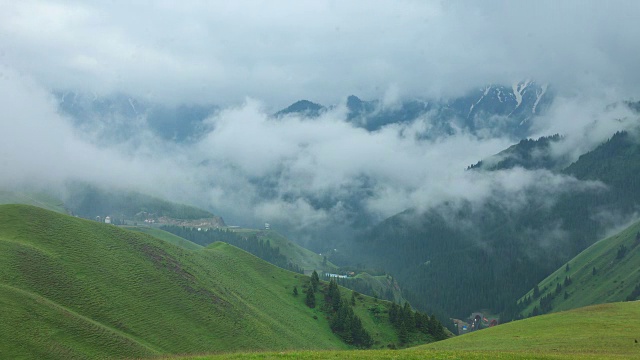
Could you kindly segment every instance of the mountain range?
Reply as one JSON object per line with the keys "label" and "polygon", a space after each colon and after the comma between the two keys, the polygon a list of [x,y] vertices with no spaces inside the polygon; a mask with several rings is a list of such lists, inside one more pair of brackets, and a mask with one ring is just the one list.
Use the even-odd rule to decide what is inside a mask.
{"label": "mountain range", "polygon": [[[479,137],[507,137],[521,140],[510,148],[470,166],[470,172],[501,172],[520,169],[543,171],[584,181],[601,181],[611,190],[570,190],[559,193],[554,204],[548,206],[544,189],[530,189],[523,195],[530,204],[514,211],[498,199],[489,201],[478,208],[473,203],[443,204],[424,213],[411,209],[377,224],[363,214],[364,200],[371,184],[364,179],[358,189],[352,189],[350,197],[340,199],[351,224],[364,231],[340,253],[331,253],[332,260],[343,266],[362,264],[363,268],[381,269],[394,275],[406,292],[405,297],[425,310],[438,313],[440,317],[459,316],[484,307],[497,312],[506,311],[521,294],[555,268],[604,235],[604,231],[615,224],[610,219],[598,217],[602,213],[629,214],[638,201],[626,191],[636,192],[625,177],[630,176],[627,159],[620,163],[603,165],[609,154],[606,143],[574,162],[553,152],[554,147],[565,139],[560,135],[530,139],[532,119],[546,111],[553,101],[553,93],[548,86],[527,80],[508,85],[489,85],[475,89],[458,98],[401,100],[391,104],[381,100],[366,101],[352,95],[346,99],[346,122],[371,132],[395,125],[425,119],[430,125],[419,135],[425,139],[444,137],[463,131]],[[164,124],[152,116],[158,106],[121,95],[111,98],[90,100],[72,93],[58,93],[61,110],[80,122],[91,114],[121,119],[143,119],[151,124]],[[168,131],[171,127],[150,127],[166,138],[181,141],[197,138],[197,131],[216,131],[203,128],[205,118],[215,112],[215,106],[190,111],[185,107],[176,108],[174,125],[181,119],[181,135]],[[300,100],[273,115],[273,122],[291,115],[312,121],[338,106],[325,106],[306,100]],[[306,199],[316,208],[332,207],[337,200],[326,194],[321,197]],[[269,181],[254,179],[256,186],[269,194]],[[97,201],[76,202],[73,208],[83,209]],[[622,135],[615,135],[610,142],[620,143]],[[472,293],[459,289],[480,288]],[[115,132],[129,133],[126,127]],[[452,259],[462,266],[451,266]],[[392,247],[394,255],[388,256]],[[600,153],[606,153],[593,160]]]}
{"label": "mountain range", "polygon": [[[515,82],[512,86],[490,85],[470,91],[463,96],[449,99],[425,99],[403,100],[388,104],[381,100],[363,100],[352,94],[346,100],[347,122],[372,132],[390,124],[406,123],[421,118],[429,119],[430,127],[421,135],[427,138],[435,138],[453,134],[460,131],[465,131],[482,137],[505,136],[516,138],[522,138],[530,135],[530,119],[543,113],[553,101],[553,95],[547,84],[540,85],[530,80]],[[275,113],[275,117],[290,115],[314,118],[329,110],[334,109],[335,105],[325,106],[306,100],[299,100],[288,107]]]}

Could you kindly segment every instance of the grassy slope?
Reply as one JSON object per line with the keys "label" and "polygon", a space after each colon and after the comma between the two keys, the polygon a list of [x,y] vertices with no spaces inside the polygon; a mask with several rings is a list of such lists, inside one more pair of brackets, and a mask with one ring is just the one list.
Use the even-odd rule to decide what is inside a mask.
{"label": "grassy slope", "polygon": [[202,359],[292,359],[298,358],[323,359],[345,358],[356,359],[585,359],[619,359],[640,358],[640,344],[634,343],[635,339],[640,338],[640,324],[637,320],[640,316],[640,302],[629,302],[599,305],[517,321],[439,342],[398,351],[350,351],[346,352],[324,351],[230,354],[198,357]]}
{"label": "grassy slope", "polygon": [[36,193],[13,191],[4,191],[0,190],[0,204],[22,204],[31,205],[57,212],[66,214],[67,212],[62,201],[51,196],[41,193]]}
{"label": "grassy slope", "polygon": [[141,232],[150,235],[159,239],[173,244],[188,250],[199,250],[203,248],[202,246],[175,235],[166,231],[156,228],[149,227],[145,226],[122,226],[129,230]]}
{"label": "grassy slope", "polygon": [[392,281],[392,279],[388,279],[386,275],[373,276],[365,272],[359,274],[354,277],[356,279],[361,279],[371,285],[374,291],[375,291],[381,296],[388,290],[386,289],[391,289],[394,295],[394,301],[401,304],[405,302],[405,300],[402,295],[402,292],[395,285],[395,281]]}
{"label": "grassy slope", "polygon": [[589,355],[597,357],[616,356],[640,356],[640,345],[633,341],[640,337],[640,324],[637,320],[640,316],[640,302],[628,302],[596,305],[553,314],[545,315],[506,324],[461,336],[441,342],[417,347],[421,349],[452,350],[498,351],[509,351],[525,353],[564,354],[578,358]]}
{"label": "grassy slope", "polygon": [[[573,282],[558,295],[552,302],[553,311],[567,310],[584,306],[609,302],[624,301],[640,281],[640,246],[634,248],[636,234],[640,231],[640,222],[636,222],[624,230],[612,236],[597,242],[579,254],[569,262],[570,271],[566,272],[564,265],[538,284],[542,295],[555,290],[558,282],[562,284],[566,276],[570,276]],[[623,244],[630,250],[623,259],[616,259],[618,249]],[[525,316],[531,312],[539,301],[534,301],[522,312]],[[591,274],[594,266],[598,270],[596,275]],[[570,296],[565,300],[563,295],[566,290]],[[524,295],[532,295],[533,290]],[[548,291],[542,291],[546,287]]]}
{"label": "grassy slope", "polygon": [[[331,272],[335,271],[339,268],[328,260],[327,265],[323,265],[323,256],[322,256],[295,243],[273,230],[237,229],[236,232],[249,236],[254,234],[264,240],[270,240],[272,247],[280,247],[280,252],[292,262],[304,269],[309,270],[314,270]],[[360,273],[355,278],[361,279],[367,283],[381,296],[386,292],[387,288],[391,288],[394,294],[395,301],[402,304],[405,300],[402,296],[401,291],[397,290],[384,275],[380,276],[373,276],[367,273]]]}
{"label": "grassy slope", "polygon": [[323,257],[295,243],[273,230],[263,230],[239,229],[234,231],[247,236],[256,234],[261,239],[270,241],[272,247],[279,247],[281,254],[287,257],[290,261],[304,269],[311,270],[322,270],[329,271],[337,269],[337,266],[328,261],[326,266],[322,265],[323,261]]}
{"label": "grassy slope", "polygon": [[[207,353],[245,350],[342,349],[348,348],[329,329],[328,321],[320,310],[305,307],[303,291],[297,298],[291,294],[295,284],[301,291],[308,282],[307,277],[280,269],[230,245],[217,243],[198,251],[187,250],[142,233],[124,230],[114,226],[71,217],[24,205],[1,205],[0,210],[0,302],[4,311],[0,329],[0,357],[76,358],[99,357],[133,357],[166,354]],[[364,296],[355,309],[376,341],[376,348],[398,340],[394,332],[386,323],[386,313],[377,319],[368,309],[383,303]]]}

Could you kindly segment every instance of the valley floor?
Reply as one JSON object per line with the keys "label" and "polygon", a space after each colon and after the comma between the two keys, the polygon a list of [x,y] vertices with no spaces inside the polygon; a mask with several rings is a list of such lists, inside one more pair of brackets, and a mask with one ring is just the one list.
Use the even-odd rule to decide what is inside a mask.
{"label": "valley floor", "polygon": [[637,320],[640,316],[640,301],[603,304],[516,321],[442,341],[402,350],[332,351],[297,351],[289,352],[225,354],[196,357],[185,357],[180,359],[212,360],[217,359],[295,359],[299,358],[312,359],[640,359],[640,324]]}

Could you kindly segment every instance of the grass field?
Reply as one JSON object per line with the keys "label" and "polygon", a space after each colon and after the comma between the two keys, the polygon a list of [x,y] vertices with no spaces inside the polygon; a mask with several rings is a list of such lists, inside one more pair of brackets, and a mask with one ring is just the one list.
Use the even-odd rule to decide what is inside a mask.
{"label": "grass field", "polygon": [[[115,226],[72,217],[25,205],[0,205],[0,303],[3,313],[0,323],[0,358],[115,358],[239,351],[281,351],[299,349],[349,349],[330,329],[327,318],[319,309],[309,309],[304,303],[304,290],[309,278],[273,266],[231,245],[215,243],[201,250],[189,250],[149,235],[119,228]],[[361,297],[354,310],[376,342],[376,348],[398,341],[384,314],[376,316],[369,309],[386,305],[368,297]],[[297,297],[291,293],[294,285],[301,291]],[[346,296],[351,291],[342,289]]]}
{"label": "grass field", "polygon": [[361,273],[355,276],[354,279],[360,279],[371,285],[372,289],[379,294],[383,294],[388,290],[386,289],[391,289],[394,296],[394,301],[398,303],[404,303],[405,299],[403,298],[401,290],[396,286],[397,284],[391,279],[384,275],[374,276],[369,274],[365,272],[366,273]]}
{"label": "grass field", "polygon": [[14,191],[6,191],[0,190],[0,204],[22,204],[31,205],[61,213],[67,213],[63,201],[49,195],[42,193]]}
{"label": "grass field", "polygon": [[333,271],[338,267],[327,260],[326,265],[323,265],[323,256],[315,253],[314,252],[303,247],[290,240],[273,230],[238,229],[234,231],[246,236],[253,235],[257,235],[259,239],[265,240],[269,240],[272,246],[273,247],[280,247],[280,253],[286,257],[293,263],[304,269],[311,270]]}
{"label": "grass field", "polygon": [[[637,222],[618,233],[597,242],[579,254],[569,262],[569,272],[564,265],[538,284],[542,296],[550,292],[554,292],[558,283],[562,284],[567,276],[572,279],[572,284],[562,288],[562,292],[553,299],[552,306],[552,311],[561,311],[596,304],[620,301],[624,301],[636,285],[640,283],[640,247],[636,241],[636,235],[640,230],[640,222]],[[618,249],[622,244],[629,250],[621,260],[617,258]],[[532,311],[534,306],[538,305],[538,301],[534,301],[522,311],[524,317]],[[596,270],[596,275],[592,274],[594,266]],[[525,295],[532,296],[532,290]],[[563,297],[566,290],[568,298]]]}
{"label": "grass field", "polygon": [[141,232],[150,235],[159,239],[189,250],[199,250],[204,248],[202,246],[178,236],[163,230],[156,228],[145,226],[123,226],[121,227],[129,230]]}
{"label": "grass field", "polygon": [[475,359],[623,359],[640,358],[640,345],[634,341],[640,337],[640,324],[637,320],[640,316],[640,302],[626,302],[599,305],[517,321],[439,342],[402,350],[332,351],[307,351],[231,354],[223,354],[179,359],[293,359],[299,358],[312,359]]}

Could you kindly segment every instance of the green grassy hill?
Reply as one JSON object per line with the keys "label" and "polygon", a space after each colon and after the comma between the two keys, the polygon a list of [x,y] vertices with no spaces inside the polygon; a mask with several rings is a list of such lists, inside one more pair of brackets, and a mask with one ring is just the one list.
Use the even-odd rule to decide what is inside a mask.
{"label": "green grassy hill", "polygon": [[[534,312],[536,306],[539,312],[543,310],[540,299],[551,294],[550,311],[561,311],[596,304],[611,302],[624,301],[640,283],[640,235],[640,222],[636,222],[624,230],[612,236],[597,242],[579,254],[566,264],[562,266],[538,284],[540,296],[534,299],[533,289],[520,299],[520,303],[527,303],[526,298],[532,299],[530,303],[525,306],[521,313],[525,317]],[[571,279],[569,285],[565,278]]]}
{"label": "green grassy hill", "polygon": [[[299,245],[273,230],[238,229],[234,232],[247,236],[256,235],[258,239],[270,241],[272,247],[278,247],[280,251],[289,261],[303,269],[310,270],[315,270],[332,273],[338,270],[339,267],[329,261],[324,262],[324,257]],[[403,298],[401,289],[395,280],[385,275],[374,276],[364,272],[358,274],[354,277],[347,279],[337,279],[339,284],[348,288],[358,291],[363,294],[373,296],[375,293],[380,298],[387,300],[393,300],[401,305],[406,300]]]}
{"label": "green grassy hill", "polygon": [[129,230],[141,232],[150,235],[159,239],[189,250],[199,250],[204,248],[202,246],[166,231],[156,228],[145,226],[122,226]]}
{"label": "green grassy hill", "polygon": [[546,315],[509,323],[475,332],[440,342],[417,347],[416,350],[444,350],[486,352],[513,352],[517,354],[529,354],[529,356],[539,356],[579,358],[591,357],[596,358],[640,358],[640,344],[634,341],[640,339],[640,324],[637,320],[640,316],[640,302],[629,302],[597,305]]}
{"label": "green grassy hill", "polygon": [[259,231],[255,231],[255,233],[259,239],[265,240],[269,240],[272,246],[280,248],[280,252],[289,259],[292,263],[296,264],[303,269],[323,271],[331,271],[337,269],[337,266],[328,261],[323,264],[323,256],[317,254],[312,251],[305,248],[292,241],[275,231],[271,230],[263,230]]}
{"label": "green grassy hill", "polygon": [[[319,296],[317,308],[311,309],[304,304],[304,290],[309,281],[307,277],[277,268],[229,244],[215,243],[202,250],[188,250],[146,234],[125,230],[114,226],[72,217],[25,205],[1,205],[0,210],[0,302],[3,312],[0,328],[0,358],[113,358],[240,351],[307,349],[344,349],[349,348],[330,329],[326,315],[320,310],[323,300]],[[361,296],[354,310],[375,341],[374,348],[397,342],[396,332],[389,324],[385,309],[388,303]],[[294,296],[291,291],[296,285],[301,295]],[[350,290],[340,289],[346,297]],[[423,343],[428,338],[415,338]]]}
{"label": "green grassy hill", "polygon": [[384,275],[375,276],[370,274],[366,273],[361,273],[355,276],[354,279],[360,279],[369,285],[370,285],[374,292],[378,293],[380,297],[384,297],[385,294],[388,293],[392,294],[394,301],[398,303],[403,303],[405,300],[402,295],[400,288],[396,281],[392,278],[388,276]]}
{"label": "green grassy hill", "polygon": [[61,213],[67,213],[63,201],[60,200],[52,196],[39,192],[32,192],[12,191],[0,190],[0,204],[23,204],[37,206],[49,210]]}
{"label": "green grassy hill", "polygon": [[189,220],[208,219],[213,223],[223,226],[225,222],[220,218],[207,211],[189,205],[179,204],[135,191],[114,188],[110,189],[102,188],[85,183],[72,183],[68,185],[65,204],[74,214],[86,218],[93,219],[97,216],[103,217],[110,216],[115,220],[142,221],[148,218],[156,219],[165,217],[172,219]]}
{"label": "green grassy hill", "polygon": [[640,358],[640,344],[634,341],[640,338],[640,323],[636,320],[640,315],[640,303],[636,302],[597,305],[518,321],[467,334],[439,342],[397,351],[383,350],[355,351],[302,351],[271,353],[244,353],[189,357],[188,359],[212,360],[219,359],[334,359],[338,358],[359,359],[553,359],[625,359]]}

